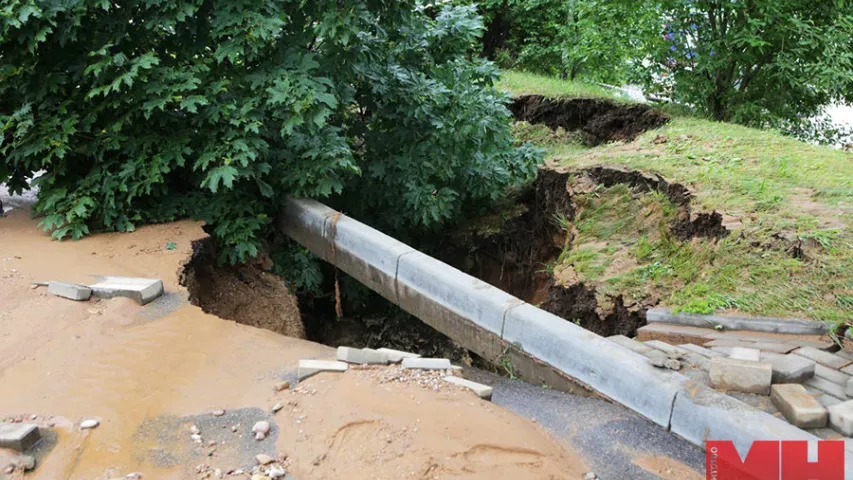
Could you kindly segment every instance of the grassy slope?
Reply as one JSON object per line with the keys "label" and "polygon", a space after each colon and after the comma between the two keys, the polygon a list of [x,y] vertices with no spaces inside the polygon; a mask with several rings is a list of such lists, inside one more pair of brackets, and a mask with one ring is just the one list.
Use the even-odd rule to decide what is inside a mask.
{"label": "grassy slope", "polygon": [[[634,200],[649,212],[649,198],[623,191],[599,191],[589,200],[595,205],[583,210],[575,224],[580,236],[574,244],[587,250],[566,252],[560,260],[575,266],[582,278],[597,283],[603,294],[626,293],[637,298],[655,296],[664,304],[696,313],[735,309],[749,314],[809,318],[836,323],[853,320],[853,179],[853,154],[814,146],[771,132],[675,114],[669,124],[629,142],[584,148],[572,134],[556,134],[538,126],[518,125],[516,133],[546,148],[548,164],[575,167],[603,164],[616,165],[657,173],[694,190],[693,211],[721,211],[732,234],[724,240],[679,242],[662,233],[648,229],[661,219],[639,225],[627,218],[638,213],[623,203]],[[499,86],[512,93],[539,93],[551,96],[608,96],[602,89],[510,71]],[[780,233],[791,240],[798,237],[806,244],[807,260],[796,259],[769,244],[780,244],[771,236]],[[655,211],[667,211],[666,201],[660,199]],[[622,268],[607,268],[616,261]]]}

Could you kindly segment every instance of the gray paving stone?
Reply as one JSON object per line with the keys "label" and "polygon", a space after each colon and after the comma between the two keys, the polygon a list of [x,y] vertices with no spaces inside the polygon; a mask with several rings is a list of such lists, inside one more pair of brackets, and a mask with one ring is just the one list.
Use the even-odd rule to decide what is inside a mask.
{"label": "gray paving stone", "polygon": [[711,385],[718,389],[765,395],[769,394],[772,376],[772,368],[770,364],[729,358],[716,357],[711,360],[710,372]]}
{"label": "gray paving stone", "polygon": [[804,382],[803,385],[814,388],[837,398],[844,399],[846,398],[845,390],[845,386],[842,386],[820,377],[812,377]]}
{"label": "gray paving stone", "polygon": [[297,375],[299,382],[321,372],[343,372],[347,371],[348,367],[346,363],[338,361],[318,360],[312,360],[300,360],[298,364],[298,371]]}
{"label": "gray paving stone", "polygon": [[845,386],[845,392],[848,397],[853,397],[853,378],[849,378],[846,383]]}
{"label": "gray paving stone", "polygon": [[40,432],[37,425],[21,423],[0,423],[0,448],[7,448],[22,452],[26,450],[38,442],[41,438]]}
{"label": "gray paving stone", "polygon": [[778,354],[770,352],[761,352],[761,361],[770,363],[773,371],[772,383],[801,383],[814,376],[816,363],[800,356],[789,354]]}
{"label": "gray paving stone", "polygon": [[454,376],[444,376],[444,380],[450,383],[464,387],[469,389],[481,398],[486,400],[490,400],[492,395],[493,389],[492,387],[475,382],[462,378]]}
{"label": "gray paving stone", "polygon": [[682,354],[686,352],[683,349],[659,340],[650,340],[642,343],[648,346],[667,353],[676,354]]}
{"label": "gray paving stone", "polygon": [[809,385],[804,384],[804,388],[820,403],[824,406],[827,407],[846,401],[833,396]]}
{"label": "gray paving stone", "polygon": [[371,349],[365,348],[361,349],[349,347],[341,346],[337,348],[336,355],[337,360],[349,363],[360,364],[364,365],[369,364],[387,365],[390,362],[388,356],[384,353]]}
{"label": "gray paving stone", "polygon": [[850,365],[849,365],[840,369],[840,371],[849,375],[853,375],[853,364],[852,364]]}
{"label": "gray paving stone", "polygon": [[846,386],[848,381],[852,377],[838,370],[826,367],[820,364],[816,364],[815,369],[815,376],[820,377],[842,386]]}
{"label": "gray paving stone", "polygon": [[419,354],[402,351],[386,348],[380,348],[375,350],[382,353],[387,355],[391,363],[399,363],[405,358],[419,358],[422,356]]}
{"label": "gray paving stone", "polygon": [[654,349],[636,340],[627,337],[623,335],[615,335],[610,337],[607,337],[607,339],[624,347],[630,350],[640,354],[644,354]]}
{"label": "gray paving stone", "polygon": [[443,358],[404,358],[402,361],[402,368],[407,369],[445,370],[451,368],[451,364],[449,359]]}
{"label": "gray paving stone", "polygon": [[710,369],[711,360],[705,356],[692,352],[687,352],[682,355],[682,360],[687,363],[705,371],[709,371]]}
{"label": "gray paving stone", "polygon": [[54,295],[77,301],[88,301],[92,294],[92,289],[86,286],[60,282],[48,282],[48,292]]}
{"label": "gray paving stone", "polygon": [[729,356],[734,359],[759,362],[760,358],[761,351],[757,349],[753,348],[737,347],[732,347],[732,350]]}
{"label": "gray paving stone", "polygon": [[649,359],[649,363],[654,366],[660,368],[666,368],[672,370],[680,370],[682,366],[681,362],[677,359],[670,356],[674,354],[669,354],[657,349],[651,349],[651,350],[643,354],[642,355]]}
{"label": "gray paving stone", "polygon": [[779,384],[771,386],[771,399],[773,403],[790,423],[801,428],[821,428],[827,426],[828,414],[826,408],[808,393],[801,384]]}
{"label": "gray paving stone", "polygon": [[682,344],[677,346],[691,352],[704,356],[709,359],[713,357],[720,356],[726,356],[723,354],[703,347],[698,345],[692,344]]}
{"label": "gray paving stone", "polygon": [[106,298],[123,297],[130,298],[142,305],[149,303],[164,293],[164,285],[161,279],[130,277],[106,276],[94,275],[98,282],[89,286],[92,290],[92,295],[99,298]]}
{"label": "gray paving stone", "polygon": [[780,343],[752,342],[750,341],[737,340],[717,339],[705,344],[705,346],[716,347],[733,347],[750,348],[777,353],[788,353],[798,347],[795,345]]}
{"label": "gray paving stone", "polygon": [[830,427],[848,437],[853,436],[853,400],[851,400],[828,407],[827,409],[829,413],[829,423]]}
{"label": "gray paving stone", "polygon": [[813,360],[818,363],[830,368],[840,369],[852,363],[851,361],[824,351],[811,347],[801,347],[791,353]]}

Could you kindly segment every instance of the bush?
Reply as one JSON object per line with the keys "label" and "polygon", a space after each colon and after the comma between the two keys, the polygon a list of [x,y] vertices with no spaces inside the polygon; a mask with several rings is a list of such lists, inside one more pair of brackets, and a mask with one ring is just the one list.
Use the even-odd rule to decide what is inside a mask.
{"label": "bush", "polygon": [[93,230],[132,231],[139,224],[168,221],[187,216],[206,220],[220,247],[221,259],[239,263],[257,254],[284,196],[335,197],[353,211],[403,231],[437,228],[460,214],[502,195],[506,189],[530,178],[541,155],[529,147],[516,147],[510,137],[505,97],[492,87],[497,72],[489,62],[471,59],[471,50],[483,26],[471,8],[453,6],[438,13],[418,10],[414,1],[332,2],[209,0],[109,2],[105,0],[63,1],[9,0],[0,7],[0,180],[19,192],[31,181],[41,189],[34,212],[44,216],[39,224],[56,238],[79,238]]}

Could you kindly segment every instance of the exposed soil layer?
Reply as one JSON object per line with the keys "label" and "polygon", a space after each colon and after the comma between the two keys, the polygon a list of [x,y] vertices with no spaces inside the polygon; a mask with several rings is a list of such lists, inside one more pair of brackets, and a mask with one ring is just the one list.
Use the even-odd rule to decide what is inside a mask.
{"label": "exposed soil layer", "polygon": [[619,334],[634,336],[638,327],[645,325],[645,313],[650,304],[636,304],[626,305],[622,295],[613,296],[603,305],[596,293],[596,287],[582,282],[557,282],[546,266],[554,263],[566,248],[571,248],[574,235],[573,221],[576,213],[575,195],[568,183],[571,176],[583,176],[589,182],[607,187],[626,183],[639,192],[660,191],[679,208],[670,228],[671,233],[680,238],[725,236],[728,232],[722,225],[722,216],[716,212],[693,215],[690,209],[691,193],[684,185],[670,182],[658,175],[606,167],[593,168],[570,171],[541,170],[534,184],[516,200],[525,206],[523,212],[505,221],[498,231],[471,234],[456,242],[453,247],[443,249],[441,255],[444,260],[520,298],[603,336]]}
{"label": "exposed soil layer", "polygon": [[540,95],[524,95],[514,99],[509,108],[516,119],[535,124],[544,124],[553,129],[562,127],[566,130],[579,130],[587,136],[587,143],[594,145],[614,141],[631,140],[641,133],[663,126],[669,120],[666,115],[646,105],[640,104],[622,104],[607,99],[591,98],[573,98],[553,99]]}
{"label": "exposed soil layer", "polygon": [[265,329],[296,338],[306,338],[295,296],[288,291],[283,280],[279,277],[266,271],[259,264],[249,264],[241,266],[217,266],[215,251],[209,238],[193,242],[193,255],[182,271],[180,281],[189,291],[191,303],[200,307],[204,312],[243,324]]}
{"label": "exposed soil layer", "polygon": [[[343,316],[338,318],[334,295],[318,296],[307,294],[298,294],[298,301],[308,340],[331,346],[348,346],[362,348],[378,348],[383,347],[418,353],[426,357],[448,358],[458,363],[471,364],[471,358],[468,351],[454,342],[448,337],[369,290],[342,272],[337,273],[344,302],[341,307]],[[324,278],[335,279],[332,265],[324,264]],[[323,291],[333,292],[335,288],[332,280],[323,285]]]}
{"label": "exposed soil layer", "polygon": [[691,202],[694,196],[689,189],[682,184],[671,182],[659,175],[638,171],[602,166],[597,166],[582,170],[578,173],[586,175],[596,183],[609,187],[618,184],[626,184],[641,192],[657,191],[666,195],[678,208],[678,212],[674,221],[671,226],[671,232],[678,238],[685,240],[695,237],[702,237],[717,238],[727,236],[729,232],[723,225],[723,216],[718,212],[706,212],[695,214],[691,212]]}

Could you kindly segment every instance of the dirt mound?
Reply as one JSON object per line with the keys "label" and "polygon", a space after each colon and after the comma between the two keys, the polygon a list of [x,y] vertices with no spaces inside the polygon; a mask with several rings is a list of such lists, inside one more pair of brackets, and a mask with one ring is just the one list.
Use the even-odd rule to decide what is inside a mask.
{"label": "dirt mound", "polygon": [[666,115],[642,104],[622,104],[607,99],[581,98],[550,99],[541,95],[524,95],[514,99],[509,108],[516,119],[534,124],[544,124],[553,129],[561,127],[567,130],[580,130],[586,135],[588,144],[595,145],[612,141],[631,140],[641,133],[663,126],[669,120]]}
{"label": "dirt mound", "polygon": [[296,338],[305,338],[305,331],[295,296],[290,294],[281,278],[263,270],[259,265],[227,266],[217,266],[215,253],[211,241],[207,239],[193,242],[193,257],[184,267],[180,281],[189,291],[190,301],[207,313],[243,324],[265,329]]}

